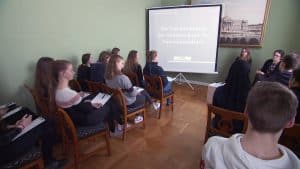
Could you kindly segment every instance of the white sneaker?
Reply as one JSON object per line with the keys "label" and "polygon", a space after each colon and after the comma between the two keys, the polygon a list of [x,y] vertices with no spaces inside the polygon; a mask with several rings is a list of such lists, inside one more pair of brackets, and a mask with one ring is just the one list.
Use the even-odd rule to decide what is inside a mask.
{"label": "white sneaker", "polygon": [[110,132],[110,136],[113,137],[121,137],[122,135],[122,131],[116,130],[114,131],[116,132]]}
{"label": "white sneaker", "polygon": [[155,110],[158,110],[160,107],[160,103],[153,102],[153,104],[152,104]]}
{"label": "white sneaker", "polygon": [[[117,124],[117,130],[119,131],[123,131],[123,129],[124,125]],[[131,126],[131,124],[127,123],[127,124],[126,128],[130,128]]]}
{"label": "white sneaker", "polygon": [[143,117],[139,115],[135,117],[134,121],[135,125],[137,123],[139,123],[143,121]]}

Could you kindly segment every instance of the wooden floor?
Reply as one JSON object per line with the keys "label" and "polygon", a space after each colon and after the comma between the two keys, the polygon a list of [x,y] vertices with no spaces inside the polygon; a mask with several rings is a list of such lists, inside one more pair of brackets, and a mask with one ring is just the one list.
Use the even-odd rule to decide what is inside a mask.
{"label": "wooden floor", "polygon": [[205,101],[207,88],[205,87],[196,87],[195,91],[192,91],[189,87],[174,85],[175,95],[175,103],[174,112],[164,106],[161,119],[154,118],[155,114],[149,108],[147,121],[145,130],[141,129],[135,129],[129,132],[125,142],[117,138],[111,138],[112,156],[106,156],[104,151],[82,162],[81,161],[80,169],[199,169],[199,160],[203,143],[206,124],[206,117],[207,109]]}

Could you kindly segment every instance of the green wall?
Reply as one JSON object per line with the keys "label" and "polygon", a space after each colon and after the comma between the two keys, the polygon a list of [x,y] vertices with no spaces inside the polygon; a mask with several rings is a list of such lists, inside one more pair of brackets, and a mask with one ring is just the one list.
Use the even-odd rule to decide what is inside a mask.
{"label": "green wall", "polygon": [[[250,49],[253,61],[251,71],[251,79],[253,79],[256,69],[260,68],[266,59],[272,57],[272,53],[275,49],[279,48],[283,49],[288,52],[295,51],[300,52],[300,24],[299,20],[300,16],[300,9],[299,11],[300,4],[300,0],[271,0],[271,6],[267,23],[263,47],[258,49]],[[190,80],[194,80],[203,82],[207,82],[224,81],[227,75],[230,66],[233,61],[239,54],[240,48],[219,48],[218,65],[219,75],[195,74],[191,74],[185,73],[185,76]],[[183,5],[188,4],[191,0],[162,0],[162,6],[179,5]],[[175,75],[175,73],[170,73],[171,75]]]}
{"label": "green wall", "polygon": [[90,51],[96,58],[101,50],[108,49],[116,46],[120,48],[122,56],[126,56],[129,50],[134,49],[140,50],[140,55],[145,55],[145,8],[156,7],[161,5],[161,0],[60,0],[0,0],[0,56],[1,60],[0,65],[0,104],[14,100],[14,101],[34,108],[32,99],[23,87],[23,83],[33,84],[33,79],[36,61],[41,56],[50,56],[56,58],[72,60],[77,66],[80,61],[81,54]]}
{"label": "green wall", "polygon": [[[50,56],[56,58],[71,60],[77,66],[80,61],[81,54],[87,52],[91,52],[95,58],[101,50],[111,48],[115,46],[121,48],[121,55],[126,56],[130,49],[137,49],[142,57],[145,53],[145,8],[174,5],[190,4],[190,0],[82,0],[1,0],[0,3],[0,75],[1,79],[0,84],[0,104],[14,100],[21,104],[33,107],[32,99],[23,87],[24,82],[32,86],[36,60],[41,56]],[[296,9],[300,6],[300,0],[272,0],[270,13],[263,48],[251,50],[253,58],[252,72],[262,65],[263,61],[271,56],[274,49],[278,48],[282,48],[288,51],[300,51],[300,35],[298,31],[300,28],[299,18],[300,14],[300,10]],[[220,48],[218,67],[220,73],[216,75],[192,74],[186,74],[188,79],[206,82],[221,81],[225,79],[229,67],[233,60],[238,54],[241,49],[227,48]],[[143,64],[145,58],[141,57]]]}

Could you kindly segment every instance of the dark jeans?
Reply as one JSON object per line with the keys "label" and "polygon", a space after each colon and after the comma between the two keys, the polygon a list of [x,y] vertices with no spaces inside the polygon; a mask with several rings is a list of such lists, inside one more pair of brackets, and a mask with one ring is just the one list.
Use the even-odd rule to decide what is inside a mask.
{"label": "dark jeans", "polygon": [[153,102],[150,95],[149,94],[146,90],[143,90],[140,94],[144,96],[145,97],[145,101],[149,104],[152,104]]}
{"label": "dark jeans", "polygon": [[[76,126],[91,126],[103,123],[107,120],[109,127],[111,131],[114,131],[115,127],[114,121],[116,121],[120,124],[122,124],[121,115],[121,110],[120,106],[116,104],[113,98],[112,98],[100,108],[98,109],[93,107],[90,102],[87,102],[83,101],[79,104],[70,108],[65,109]],[[89,98],[92,98],[96,95],[91,95],[93,96],[89,96]]]}
{"label": "dark jeans", "polygon": [[[173,82],[169,81],[168,82],[164,87],[163,92],[166,93],[170,93],[172,90],[172,83]],[[167,101],[167,105],[171,104],[171,99],[168,98]]]}
{"label": "dark jeans", "polygon": [[138,107],[145,104],[145,96],[143,95],[137,95],[136,97],[136,101],[132,104],[126,106],[129,108],[133,108]]}

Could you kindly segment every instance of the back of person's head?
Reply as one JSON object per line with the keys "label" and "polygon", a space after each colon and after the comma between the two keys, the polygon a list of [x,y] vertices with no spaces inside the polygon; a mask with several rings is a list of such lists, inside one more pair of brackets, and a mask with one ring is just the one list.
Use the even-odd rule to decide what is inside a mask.
{"label": "back of person's head", "polygon": [[246,100],[246,98],[251,86],[250,80],[249,79],[250,65],[249,63],[239,59],[238,59],[234,61],[234,62],[231,66],[228,73],[227,77],[225,81],[224,90],[224,94],[226,98],[225,102],[227,107],[227,109],[240,112],[244,111]]}
{"label": "back of person's head", "polygon": [[99,55],[98,61],[102,63],[107,64],[110,57],[110,53],[106,51],[102,51]]}
{"label": "back of person's head", "polygon": [[281,60],[285,55],[285,54],[284,50],[280,49],[276,49],[273,53],[274,56],[276,53],[279,53],[280,55]]}
{"label": "back of person's head", "polygon": [[157,51],[155,50],[151,50],[149,53],[149,60],[152,62],[156,60],[157,56]]}
{"label": "back of person's head", "polygon": [[287,54],[287,55],[283,57],[282,62],[284,65],[283,64],[283,69],[288,70],[292,70],[296,69],[299,65],[300,61],[300,57],[299,54],[295,53],[291,53]]}
{"label": "back of person's head", "polygon": [[299,67],[293,71],[292,76],[292,77],[289,82],[289,87],[300,87],[300,68]]}
{"label": "back of person's head", "polygon": [[90,53],[86,53],[82,55],[82,64],[89,64],[90,58],[91,58],[91,54]]}
{"label": "back of person's head", "polygon": [[128,72],[134,72],[135,68],[138,63],[137,56],[138,52],[135,50],[131,50],[128,55],[123,71],[126,73],[126,72],[130,73]]}
{"label": "back of person's head", "polygon": [[111,54],[114,55],[119,55],[120,49],[116,47],[112,49]]}
{"label": "back of person's head", "polygon": [[296,115],[298,103],[297,97],[293,93],[293,92],[286,87],[276,82],[258,82],[254,86],[249,93],[247,100],[247,105],[245,111],[248,115],[252,127],[251,129],[260,133],[276,133],[280,131],[286,127],[289,122],[293,123]]}
{"label": "back of person's head", "polygon": [[54,61],[54,59],[49,57],[41,57],[38,61],[36,65],[35,76],[35,81],[34,88],[38,95],[44,97],[48,97],[49,91],[49,89],[53,87],[51,82],[52,78],[52,69]]}
{"label": "back of person's head", "polygon": [[55,86],[56,88],[59,81],[59,78],[61,74],[62,73],[67,70],[68,66],[73,64],[69,61],[65,60],[56,60],[53,65],[53,77],[54,77],[53,79],[55,84],[56,84]]}
{"label": "back of person's head", "polygon": [[115,76],[123,73],[119,70],[118,69],[117,64],[121,61],[123,61],[123,57],[122,57],[118,55],[114,55],[112,56],[111,57],[106,67],[105,75],[104,76],[106,80],[110,80],[111,79]]}
{"label": "back of person's head", "polygon": [[251,61],[251,53],[249,49],[247,48],[242,48],[241,52],[240,53],[239,59],[246,61],[250,63],[251,63],[252,59]]}

